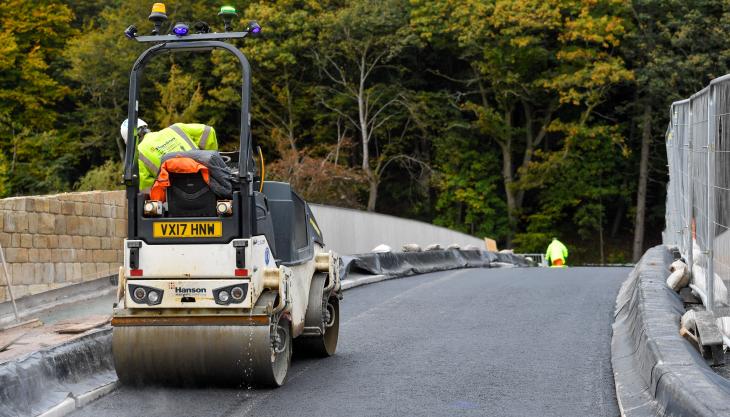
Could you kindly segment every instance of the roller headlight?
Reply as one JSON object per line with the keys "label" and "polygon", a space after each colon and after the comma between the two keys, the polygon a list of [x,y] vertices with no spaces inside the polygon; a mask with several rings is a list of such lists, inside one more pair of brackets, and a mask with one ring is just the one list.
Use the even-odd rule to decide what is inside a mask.
{"label": "roller headlight", "polygon": [[158,217],[163,215],[164,209],[162,201],[150,200],[146,200],[143,206],[143,211],[145,216]]}
{"label": "roller headlight", "polygon": [[232,213],[232,202],[229,200],[222,200],[217,202],[216,207],[217,212],[219,216],[230,216]]}
{"label": "roller headlight", "polygon": [[218,294],[218,299],[222,302],[226,303],[229,301],[230,297],[228,292],[224,290],[225,291],[220,291]]}
{"label": "roller headlight", "polygon": [[160,297],[158,292],[154,291],[151,291],[148,296],[149,303],[152,304],[156,304],[160,301]]}
{"label": "roller headlight", "polygon": [[244,293],[241,287],[236,286],[231,289],[231,297],[235,300],[237,301],[242,299],[244,295]]}
{"label": "roller headlight", "polygon": [[141,287],[138,287],[134,290],[133,294],[135,299],[139,302],[144,302],[145,297],[147,293],[145,289]]}

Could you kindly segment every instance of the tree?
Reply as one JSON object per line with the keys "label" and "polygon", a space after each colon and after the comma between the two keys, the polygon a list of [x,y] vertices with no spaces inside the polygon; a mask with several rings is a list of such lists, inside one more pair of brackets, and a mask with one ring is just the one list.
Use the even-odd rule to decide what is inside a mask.
{"label": "tree", "polygon": [[564,135],[570,132],[569,126],[573,121],[554,124],[560,114],[574,118],[577,109],[579,116],[575,123],[585,124],[595,108],[601,103],[612,86],[631,78],[621,59],[613,55],[613,49],[619,45],[624,29],[621,17],[623,2],[613,0],[589,1],[494,0],[490,1],[470,0],[461,2],[416,0],[411,22],[423,39],[439,48],[446,48],[468,63],[468,69],[459,76],[444,74],[445,78],[461,83],[466,90],[462,91],[461,109],[473,115],[472,127],[497,145],[501,152],[502,175],[507,204],[507,213],[512,229],[516,228],[525,197],[525,188],[515,186],[520,172],[530,165],[536,150],[550,133]]}
{"label": "tree", "polygon": [[[408,8],[405,0],[351,0],[343,7],[324,16],[324,25],[317,48],[314,52],[315,61],[324,77],[329,83],[320,88],[321,102],[326,108],[347,120],[358,133],[361,147],[361,167],[369,184],[367,211],[375,210],[379,185],[384,171],[394,160],[401,160],[420,165],[420,161],[401,153],[393,154],[384,147],[378,150],[375,144],[379,135],[386,140],[389,133],[384,133],[392,119],[404,116],[400,112],[401,89],[395,77],[386,78],[384,72],[393,71],[397,74],[394,62],[415,39],[408,26]],[[396,149],[399,145],[387,140],[390,149]],[[370,155],[373,149],[376,153],[374,158]],[[391,139],[394,134],[389,132]]]}

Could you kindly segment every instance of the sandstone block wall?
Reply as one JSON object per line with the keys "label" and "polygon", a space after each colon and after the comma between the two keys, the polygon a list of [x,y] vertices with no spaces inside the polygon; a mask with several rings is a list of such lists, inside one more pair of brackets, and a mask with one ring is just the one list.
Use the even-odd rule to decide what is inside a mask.
{"label": "sandstone block wall", "polygon": [[[0,200],[0,241],[6,257],[16,299],[28,295],[116,274],[123,260],[122,244],[126,233],[126,200],[122,191],[106,192],[69,193],[54,195],[6,198]],[[0,269],[0,302],[9,300],[5,279]]]}

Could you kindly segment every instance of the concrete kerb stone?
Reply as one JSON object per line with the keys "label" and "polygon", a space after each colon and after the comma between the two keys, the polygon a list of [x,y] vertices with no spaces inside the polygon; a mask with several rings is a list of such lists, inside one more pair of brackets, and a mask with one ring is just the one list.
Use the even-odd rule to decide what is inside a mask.
{"label": "concrete kerb stone", "polygon": [[[89,362],[98,367],[99,372],[107,370],[113,362],[111,355],[111,327],[106,327],[92,332],[88,335],[65,344],[49,348],[49,351],[58,350],[74,351],[87,356],[95,358],[93,361],[79,361],[86,364],[85,375],[93,375],[95,370],[90,368]],[[42,412],[39,416],[48,417],[63,417],[99,398],[114,391],[119,385],[118,380],[114,380],[80,394],[74,394],[73,390],[61,402]],[[53,370],[49,373],[47,368],[55,366],[68,367],[68,361],[53,361],[49,363],[42,363],[36,360],[35,364],[16,368],[23,369],[29,378],[40,376],[51,378],[50,384],[54,385],[54,391],[57,395],[63,388],[66,383],[60,375],[79,375],[70,369]],[[13,407],[9,401],[21,401],[20,407],[29,407],[28,397],[39,398],[48,391],[49,380],[45,383],[30,383],[30,389],[26,388],[25,396],[15,396],[7,392],[10,385],[4,385],[0,383],[0,397],[5,403],[0,408],[0,416],[4,416],[8,407]],[[341,287],[343,291],[382,281],[414,275],[410,273],[398,273],[371,275],[352,273],[341,280]],[[465,265],[461,263],[456,263],[452,265],[443,265],[438,271],[477,267],[474,265]],[[502,259],[481,265],[481,267],[494,267],[515,266]],[[67,345],[72,343],[81,344],[70,350]],[[0,364],[0,380],[2,376],[2,368],[7,364]],[[83,338],[88,338],[88,345],[84,344]],[[40,370],[46,368],[45,373]],[[8,362],[15,363],[19,361]]]}
{"label": "concrete kerb stone", "polygon": [[647,251],[622,286],[617,297],[611,349],[611,358],[618,403],[622,416],[630,417],[668,416],[683,417],[730,416],[730,381],[715,373],[693,346],[679,335],[679,321],[685,310],[681,298],[665,284],[673,258],[669,247],[658,246]]}

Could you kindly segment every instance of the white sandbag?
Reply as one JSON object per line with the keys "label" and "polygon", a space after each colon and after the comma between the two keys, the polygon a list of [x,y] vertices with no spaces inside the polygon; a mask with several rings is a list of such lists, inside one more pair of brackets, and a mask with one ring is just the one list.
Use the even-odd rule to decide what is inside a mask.
{"label": "white sandbag", "polygon": [[442,246],[440,244],[436,243],[429,245],[425,248],[425,251],[431,251],[442,250]]}
{"label": "white sandbag", "polygon": [[447,248],[448,249],[456,249],[456,250],[460,249],[460,245],[455,243],[451,243]]}
{"label": "white sandbag", "polygon": [[678,260],[672,263],[669,270],[673,271],[667,279],[666,281],[668,286],[677,292],[688,285],[689,285],[689,275],[686,264]]}
{"label": "white sandbag", "polygon": [[385,253],[392,252],[392,248],[389,246],[385,244],[380,244],[371,250],[372,253]]}
{"label": "white sandbag", "polygon": [[405,252],[419,252],[423,251],[419,244],[411,243],[410,244],[406,244],[402,246],[402,251]]}

